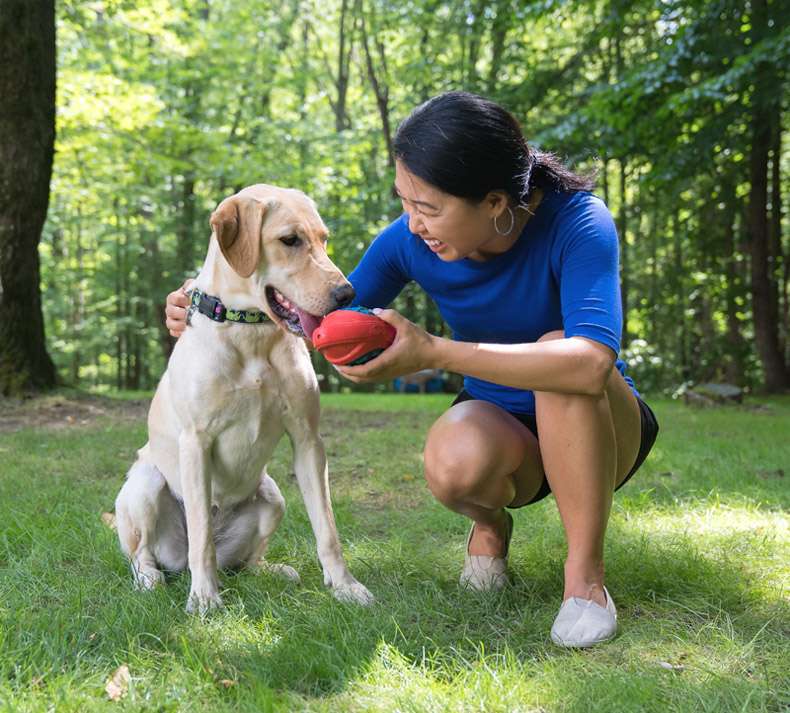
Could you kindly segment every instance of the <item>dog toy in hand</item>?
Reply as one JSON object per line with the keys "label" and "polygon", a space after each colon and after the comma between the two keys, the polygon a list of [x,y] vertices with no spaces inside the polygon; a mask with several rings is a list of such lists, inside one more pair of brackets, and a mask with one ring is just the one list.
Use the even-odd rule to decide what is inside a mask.
{"label": "dog toy in hand", "polygon": [[336,365],[353,366],[363,364],[373,359],[393,343],[397,331],[394,327],[378,317],[369,309],[361,307],[339,309],[329,313],[312,334],[312,342],[328,361]]}

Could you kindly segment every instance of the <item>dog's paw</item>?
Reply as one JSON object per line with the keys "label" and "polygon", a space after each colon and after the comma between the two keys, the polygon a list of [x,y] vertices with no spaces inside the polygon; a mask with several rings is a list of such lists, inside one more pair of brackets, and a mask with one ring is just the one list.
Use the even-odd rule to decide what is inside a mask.
{"label": "dog's paw", "polygon": [[300,575],[294,568],[288,565],[280,563],[269,563],[267,562],[265,566],[265,571],[288,580],[294,583],[300,583]]}
{"label": "dog's paw", "polygon": [[365,606],[372,605],[375,601],[373,594],[363,585],[352,578],[350,582],[332,588],[333,594],[336,599],[342,602],[359,604]]}
{"label": "dog's paw", "polygon": [[159,570],[150,566],[143,566],[138,563],[133,562],[131,566],[134,588],[139,591],[148,591],[165,583],[164,574]]}
{"label": "dog's paw", "polygon": [[206,587],[199,590],[193,587],[190,592],[186,606],[186,612],[190,614],[197,614],[204,616],[212,611],[222,609],[224,606],[219,593],[216,588],[212,588]]}

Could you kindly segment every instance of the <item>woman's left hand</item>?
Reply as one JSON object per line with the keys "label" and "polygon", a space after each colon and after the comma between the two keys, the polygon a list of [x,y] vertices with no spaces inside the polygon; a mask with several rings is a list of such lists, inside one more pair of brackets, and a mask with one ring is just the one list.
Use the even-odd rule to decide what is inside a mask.
{"label": "woman's left hand", "polygon": [[395,311],[388,309],[373,309],[374,313],[383,320],[395,327],[397,333],[392,344],[373,360],[359,366],[335,366],[337,371],[352,382],[365,383],[387,380],[436,366],[433,362],[436,345],[440,338],[431,335]]}

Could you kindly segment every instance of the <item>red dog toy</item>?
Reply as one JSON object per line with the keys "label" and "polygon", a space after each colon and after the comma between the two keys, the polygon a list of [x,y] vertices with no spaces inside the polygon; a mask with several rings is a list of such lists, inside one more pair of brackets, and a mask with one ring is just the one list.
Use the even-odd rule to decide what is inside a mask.
{"label": "red dog toy", "polygon": [[333,364],[353,366],[366,363],[377,356],[393,343],[396,333],[395,328],[362,306],[335,310],[327,315],[313,333],[311,338],[315,347]]}

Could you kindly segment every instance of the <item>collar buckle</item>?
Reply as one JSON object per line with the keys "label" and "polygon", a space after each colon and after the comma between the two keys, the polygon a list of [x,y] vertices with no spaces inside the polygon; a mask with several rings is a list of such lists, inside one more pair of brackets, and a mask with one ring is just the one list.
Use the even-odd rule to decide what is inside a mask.
{"label": "collar buckle", "polygon": [[202,293],[197,305],[197,310],[214,321],[219,322],[225,322],[226,308],[218,298]]}

